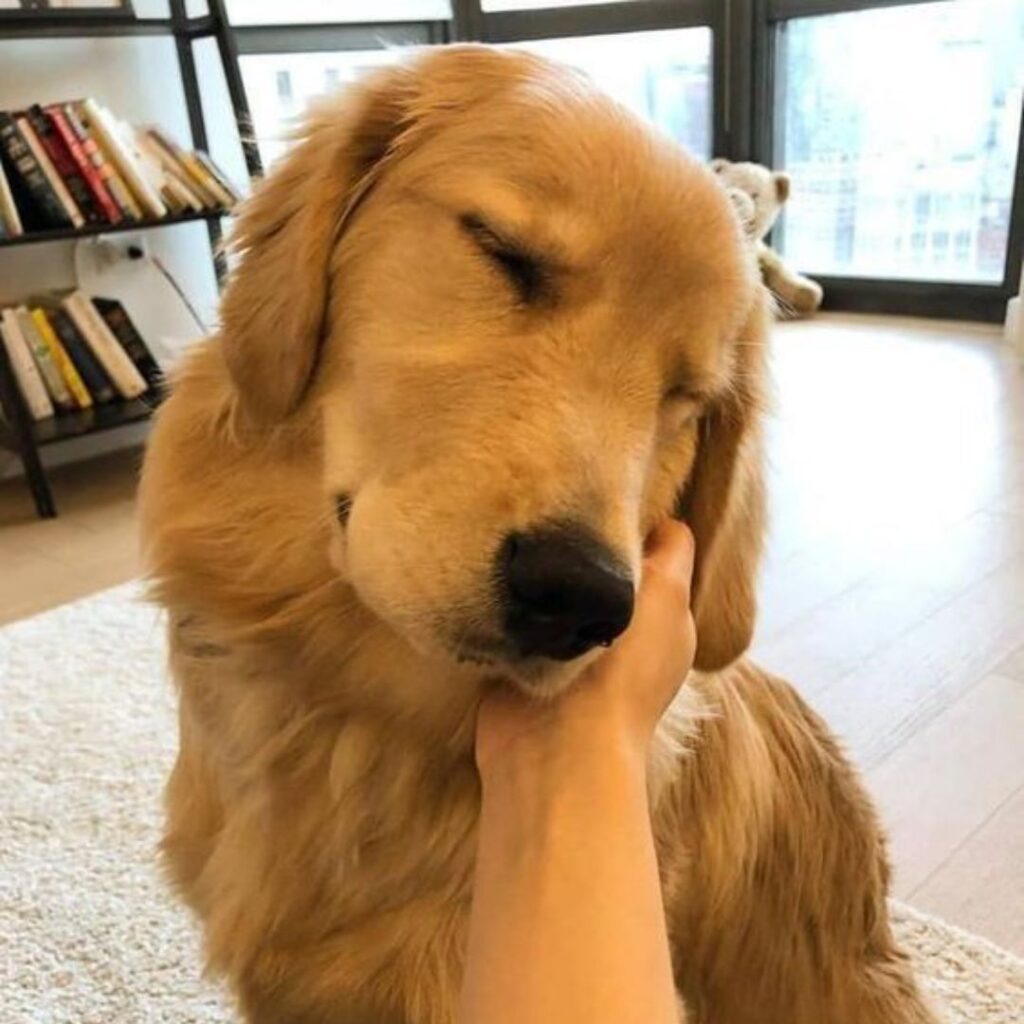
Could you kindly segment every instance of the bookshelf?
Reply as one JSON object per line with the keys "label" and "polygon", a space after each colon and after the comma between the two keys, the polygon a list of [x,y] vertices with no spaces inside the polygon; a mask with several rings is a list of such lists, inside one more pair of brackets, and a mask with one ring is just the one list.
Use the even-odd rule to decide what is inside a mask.
{"label": "bookshelf", "polygon": [[[174,40],[193,148],[209,150],[193,47],[198,40],[213,39],[216,43],[249,175],[256,178],[262,171],[257,147],[248,129],[249,113],[235,43],[222,0],[207,0],[207,12],[200,16],[188,16],[185,0],[168,0],[169,18],[139,18],[128,9],[99,10],[49,9],[3,10],[0,14],[0,41],[19,39],[161,36]],[[39,517],[54,518],[58,511],[38,452],[41,447],[147,420],[164,396],[147,394],[144,398],[107,404],[82,412],[61,414],[35,422],[25,406],[4,348],[0,344],[0,445],[19,456]],[[158,229],[189,222],[205,221],[218,282],[223,280],[227,269],[220,249],[221,219],[227,211],[204,211],[116,225],[90,225],[80,229],[61,229],[29,232],[19,237],[0,240],[0,250],[122,232]]]}
{"label": "bookshelf", "polygon": [[89,225],[80,229],[55,229],[29,232],[18,237],[0,239],[0,249],[37,244],[45,242],[77,240],[82,238],[126,232],[135,233],[142,230],[198,221],[218,222],[229,211],[210,211],[171,215],[163,218],[110,224]]}

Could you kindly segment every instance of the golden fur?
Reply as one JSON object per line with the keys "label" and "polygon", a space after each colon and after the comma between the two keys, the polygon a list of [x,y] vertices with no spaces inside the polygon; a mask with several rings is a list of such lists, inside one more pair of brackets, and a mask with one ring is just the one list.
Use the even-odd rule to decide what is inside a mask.
{"label": "golden fur", "polygon": [[[563,68],[526,56],[461,46],[428,53],[375,76],[312,113],[296,146],[243,207],[235,242],[241,259],[223,300],[221,330],[190,357],[158,419],[144,470],[141,507],[155,595],[169,609],[173,673],[180,689],[181,752],[169,784],[165,860],[177,889],[203,921],[210,966],[230,978],[247,1018],[256,1024],[336,1024],[358,1018],[450,1024],[462,963],[479,797],[472,753],[473,718],[481,690],[499,675],[542,698],[567,685],[592,654],[568,664],[509,658],[503,650],[490,570],[495,548],[506,533],[552,519],[581,522],[637,572],[644,533],[681,502],[697,540],[698,666],[659,729],[651,759],[651,801],[680,990],[693,1021],[717,1024],[909,1024],[931,1020],[888,930],[884,844],[868,800],[826,730],[787,685],[738,660],[750,640],[762,521],[759,427],[768,308],[734,214],[711,174]],[[525,298],[466,229],[466,213],[545,255],[541,291]]]}

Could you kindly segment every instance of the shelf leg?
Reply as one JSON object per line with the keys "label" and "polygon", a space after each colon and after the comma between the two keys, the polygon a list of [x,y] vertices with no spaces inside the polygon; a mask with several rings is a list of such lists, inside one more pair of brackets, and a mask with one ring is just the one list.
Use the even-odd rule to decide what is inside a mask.
{"label": "shelf leg", "polygon": [[57,518],[57,511],[50,487],[36,447],[32,442],[21,448],[19,454],[34,500],[38,516],[44,519]]}
{"label": "shelf leg", "polygon": [[32,420],[19,391],[4,345],[0,343],[0,406],[8,423],[17,454],[22,464],[40,518],[56,518],[57,511],[32,431]]}

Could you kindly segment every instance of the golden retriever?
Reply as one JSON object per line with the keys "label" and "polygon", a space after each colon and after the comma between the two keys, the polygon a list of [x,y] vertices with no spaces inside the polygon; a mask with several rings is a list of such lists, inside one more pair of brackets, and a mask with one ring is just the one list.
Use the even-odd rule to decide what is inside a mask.
{"label": "golden retriever", "polygon": [[719,1024],[917,1024],[932,1020],[887,924],[885,846],[867,796],[824,727],[789,686],[740,659],[751,637],[763,519],[759,429],[768,307],[737,219],[712,173],[563,67],[521,54],[460,46],[429,51],[370,78],[310,114],[298,143],[242,208],[235,238],[239,261],[223,299],[221,329],[190,356],[151,436],[142,489],[144,529],[156,597],[169,611],[173,674],[180,689],[180,754],[170,782],[164,855],[176,888],[203,921],[209,965],[228,978],[252,1024],[337,1024],[358,1019],[450,1024],[460,983],[480,795],[473,757],[474,716],[482,689],[500,678],[543,699],[565,687],[628,623],[645,532],[678,509],[696,534],[697,667],[659,729],[650,763],[650,796],[679,991],[690,1021]]}

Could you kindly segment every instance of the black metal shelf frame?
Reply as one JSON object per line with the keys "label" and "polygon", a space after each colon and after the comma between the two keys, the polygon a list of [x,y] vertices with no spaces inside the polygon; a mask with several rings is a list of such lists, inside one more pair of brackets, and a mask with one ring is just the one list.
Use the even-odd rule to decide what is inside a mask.
{"label": "black metal shelf frame", "polygon": [[81,228],[51,229],[27,232],[21,236],[0,238],[0,249],[62,241],[77,240],[83,238],[126,232],[133,232],[191,222],[208,221],[216,221],[231,213],[227,210],[210,210],[201,212],[192,212],[170,215],[157,219],[146,219],[138,221],[123,221],[117,224],[91,224]]}
{"label": "black metal shelf frame", "polygon": [[[185,0],[168,0],[169,18],[136,18],[130,11],[19,10],[0,13],[0,41],[16,39],[168,37],[174,39],[193,146],[206,151],[209,147],[193,47],[196,42],[212,38],[216,43],[234,113],[247,170],[252,178],[258,177],[262,170],[258,149],[249,129],[251,122],[235,44],[222,0],[208,0],[206,15],[189,17]],[[0,344],[0,404],[4,413],[0,423],[0,444],[18,453],[40,517],[56,517],[56,507],[39,455],[40,446],[140,422],[149,417],[163,395],[147,395],[144,399],[101,406],[85,412],[59,415],[34,423],[18,389],[7,355]],[[68,240],[124,231],[135,231],[191,222],[205,222],[218,281],[223,281],[227,269],[221,249],[221,219],[225,211],[207,211],[119,225],[98,225],[76,230],[40,231],[0,242],[2,248]]]}

